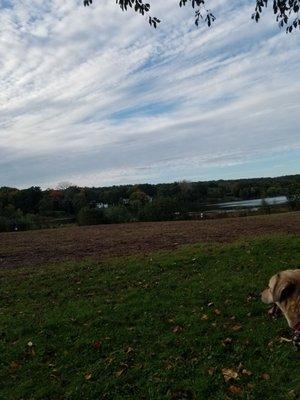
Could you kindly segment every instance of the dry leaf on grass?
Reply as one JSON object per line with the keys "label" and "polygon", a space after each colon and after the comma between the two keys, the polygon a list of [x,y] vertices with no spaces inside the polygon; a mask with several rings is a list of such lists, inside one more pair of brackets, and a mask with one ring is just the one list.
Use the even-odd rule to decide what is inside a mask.
{"label": "dry leaf on grass", "polygon": [[234,341],[230,338],[227,338],[225,339],[221,342],[224,347],[232,343]]}
{"label": "dry leaf on grass", "polygon": [[121,376],[127,371],[128,367],[128,365],[126,364],[122,364],[121,367],[122,368],[118,371],[117,371],[115,375],[117,376],[115,377],[119,377]]}
{"label": "dry leaf on grass", "polygon": [[102,347],[102,342],[98,340],[97,340],[95,341],[94,341],[92,345],[94,349],[100,349],[101,345]]}
{"label": "dry leaf on grass", "polygon": [[91,373],[86,373],[84,376],[85,380],[87,380],[87,381],[91,379],[92,375]]}
{"label": "dry leaf on grass", "polygon": [[130,354],[134,352],[134,349],[133,348],[129,346],[128,348],[127,346],[127,349],[125,351],[126,354]]}
{"label": "dry leaf on grass", "polygon": [[252,372],[244,368],[242,371],[242,374],[247,376],[251,376],[252,374]]}
{"label": "dry leaf on grass", "polygon": [[13,372],[17,371],[20,367],[20,364],[16,363],[18,362],[13,361],[10,363],[10,367]]}
{"label": "dry leaf on grass", "polygon": [[226,368],[224,368],[223,367],[222,372],[225,382],[229,382],[230,380],[234,380],[238,379],[238,374],[235,370]]}
{"label": "dry leaf on grass", "polygon": [[175,326],[172,330],[173,333],[178,333],[183,331],[183,327],[179,325]]}
{"label": "dry leaf on grass", "polygon": [[232,331],[237,332],[241,330],[242,328],[242,326],[237,324],[237,325],[232,326]]}
{"label": "dry leaf on grass", "polygon": [[241,388],[237,386],[231,385],[228,389],[231,393],[236,394],[241,394],[242,392],[242,388]]}
{"label": "dry leaf on grass", "polygon": [[295,389],[293,389],[289,391],[288,394],[290,398],[296,398],[297,397],[297,393]]}

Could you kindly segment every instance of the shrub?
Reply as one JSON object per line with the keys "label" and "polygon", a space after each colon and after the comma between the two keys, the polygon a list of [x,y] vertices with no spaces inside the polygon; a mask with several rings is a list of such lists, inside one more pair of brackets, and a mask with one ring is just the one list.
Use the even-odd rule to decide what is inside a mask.
{"label": "shrub", "polygon": [[176,212],[181,211],[180,207],[176,201],[170,198],[156,198],[152,202],[145,205],[139,214],[139,219],[146,221],[156,221],[171,220],[175,219]]}
{"label": "shrub", "polygon": [[0,232],[5,232],[10,231],[10,220],[8,218],[4,217],[0,217]]}
{"label": "shrub", "polygon": [[95,209],[87,207],[83,207],[79,212],[77,216],[77,220],[79,225],[81,226],[88,225],[96,225],[105,223],[106,221],[103,211],[99,209]]}
{"label": "shrub", "polygon": [[130,211],[126,207],[122,206],[118,206],[114,207],[108,208],[105,211],[105,215],[107,222],[112,223],[120,223],[131,222],[135,219],[134,218]]}
{"label": "shrub", "polygon": [[42,227],[40,222],[40,218],[38,216],[31,214],[26,214],[22,216],[14,219],[13,225],[17,226],[18,228],[18,230],[27,230],[38,229]]}

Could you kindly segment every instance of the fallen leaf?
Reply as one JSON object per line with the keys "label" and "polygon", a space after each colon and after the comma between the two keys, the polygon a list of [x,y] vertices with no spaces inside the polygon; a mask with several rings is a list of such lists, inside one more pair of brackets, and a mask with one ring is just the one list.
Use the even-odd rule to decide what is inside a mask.
{"label": "fallen leaf", "polygon": [[262,379],[265,380],[270,380],[270,375],[267,373],[263,373],[261,376]]}
{"label": "fallen leaf", "polygon": [[152,378],[154,382],[161,382],[162,380],[162,379],[157,372],[156,374],[154,374]]}
{"label": "fallen leaf", "polygon": [[211,376],[215,374],[216,370],[216,368],[214,367],[212,367],[208,369],[208,374]]}
{"label": "fallen leaf", "polygon": [[284,337],[280,337],[279,340],[280,343],[287,342],[287,343],[292,342],[292,339],[289,339]]}
{"label": "fallen leaf", "polygon": [[225,339],[221,342],[224,347],[232,343],[234,341],[230,338],[227,338]]}
{"label": "fallen leaf", "polygon": [[115,358],[111,356],[107,357],[105,360],[106,364],[111,365]]}
{"label": "fallen leaf", "polygon": [[121,367],[119,371],[117,371],[115,375],[117,376],[115,377],[120,377],[122,375],[127,371],[128,367],[128,365],[126,364],[121,364]]}
{"label": "fallen leaf", "polygon": [[227,382],[231,380],[235,380],[238,379],[238,374],[235,370],[226,368],[224,368],[223,367],[222,372],[225,382]]}
{"label": "fallen leaf", "polygon": [[297,396],[296,390],[294,389],[290,390],[288,393],[289,397],[294,398],[298,397]]}
{"label": "fallen leaf", "polygon": [[93,348],[96,349],[100,349],[101,345],[102,347],[102,342],[98,340],[96,341],[94,341],[93,344]]}
{"label": "fallen leaf", "polygon": [[237,325],[232,326],[231,330],[232,328],[232,331],[236,332],[241,330],[242,328],[242,326],[237,324]]}
{"label": "fallen leaf", "polygon": [[178,325],[176,326],[172,329],[173,334],[174,333],[178,333],[183,331],[183,330],[182,326]]}
{"label": "fallen leaf", "polygon": [[165,369],[166,370],[171,370],[175,367],[174,366],[173,364],[169,362],[169,363],[166,364]]}
{"label": "fallen leaf", "polygon": [[243,364],[241,363],[240,362],[237,368],[237,372],[240,373],[241,373],[244,368]]}
{"label": "fallen leaf", "polygon": [[125,373],[126,369],[127,368],[123,368],[121,369],[118,371],[117,371],[115,375],[117,376],[115,377],[120,377],[121,376]]}
{"label": "fallen leaf", "polygon": [[252,374],[252,372],[244,368],[242,371],[242,374],[247,376],[251,376]]}
{"label": "fallen leaf", "polygon": [[133,348],[129,346],[125,351],[126,354],[130,354],[134,352],[134,349]]}
{"label": "fallen leaf", "polygon": [[85,380],[87,380],[87,381],[91,379],[92,375],[91,373],[86,373],[84,376]]}
{"label": "fallen leaf", "polygon": [[208,320],[209,318],[205,313],[201,318],[201,320]]}
{"label": "fallen leaf", "polygon": [[141,363],[134,365],[134,368],[140,370],[144,368],[144,365]]}
{"label": "fallen leaf", "polygon": [[215,309],[214,312],[215,315],[220,316],[221,315],[221,311],[219,309]]}
{"label": "fallen leaf", "polygon": [[242,388],[241,388],[237,386],[231,385],[228,389],[231,393],[236,394],[241,394],[242,392]]}
{"label": "fallen leaf", "polygon": [[16,363],[18,362],[13,361],[10,363],[10,367],[13,372],[17,371],[20,367],[20,364]]}

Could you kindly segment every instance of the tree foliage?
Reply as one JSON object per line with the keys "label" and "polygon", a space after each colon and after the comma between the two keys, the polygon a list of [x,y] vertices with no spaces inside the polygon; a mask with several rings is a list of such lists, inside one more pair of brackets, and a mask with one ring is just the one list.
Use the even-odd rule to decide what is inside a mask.
{"label": "tree foliage", "polygon": [[[22,230],[58,226],[67,223],[72,223],[76,220],[81,225],[138,221],[152,221],[190,218],[189,213],[196,213],[211,209],[210,205],[218,203],[239,200],[246,200],[277,196],[287,196],[290,209],[295,210],[300,209],[300,175],[273,178],[263,178],[198,182],[181,181],[172,183],[128,185],[105,187],[83,187],[71,186],[60,189],[53,189],[41,190],[38,186],[20,190],[14,188],[0,187],[0,231]],[[262,211],[267,211],[266,205],[263,201]]]}
{"label": "tree foliage", "polygon": [[[291,33],[293,29],[298,27],[300,30],[299,8],[300,10],[300,0],[273,0],[273,12],[280,27],[286,27],[286,33]],[[252,16],[252,20],[253,18],[257,23],[261,17],[264,8],[266,8],[270,2],[269,0],[256,0],[256,4],[255,11]]]}
{"label": "tree foliage", "polygon": [[[300,8],[300,0],[255,0],[255,10],[251,18],[257,22],[260,20],[263,10],[272,2],[273,12],[280,27],[285,27],[287,33],[291,33],[294,28],[300,28],[299,10]],[[209,8],[207,8],[209,0],[179,0],[179,7],[189,6],[194,10],[195,23],[197,27],[202,20],[209,28],[216,18]],[[124,12],[131,8],[136,12],[142,15],[148,15],[148,20],[150,25],[156,28],[161,21],[160,19],[151,15],[151,4],[142,0],[116,0],[116,3]],[[92,4],[93,0],[83,0],[84,7]]]}

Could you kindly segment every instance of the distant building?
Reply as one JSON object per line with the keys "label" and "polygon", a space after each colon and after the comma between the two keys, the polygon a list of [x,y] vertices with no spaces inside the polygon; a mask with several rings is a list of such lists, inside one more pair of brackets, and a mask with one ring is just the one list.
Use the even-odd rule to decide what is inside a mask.
{"label": "distant building", "polygon": [[95,208],[100,209],[107,209],[109,207],[108,203],[104,203],[100,202],[101,203],[96,203],[95,206]]}

